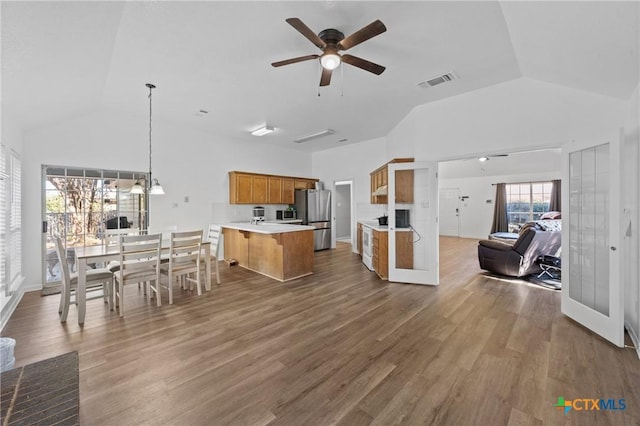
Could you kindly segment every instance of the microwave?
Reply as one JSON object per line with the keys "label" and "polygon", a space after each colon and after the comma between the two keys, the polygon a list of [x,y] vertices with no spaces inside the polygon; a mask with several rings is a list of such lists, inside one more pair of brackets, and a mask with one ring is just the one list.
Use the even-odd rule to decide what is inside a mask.
{"label": "microwave", "polygon": [[410,226],[410,210],[406,209],[396,209],[395,212],[395,220],[396,228],[409,228]]}
{"label": "microwave", "polygon": [[276,218],[277,220],[281,220],[296,219],[296,212],[293,210],[276,210]]}

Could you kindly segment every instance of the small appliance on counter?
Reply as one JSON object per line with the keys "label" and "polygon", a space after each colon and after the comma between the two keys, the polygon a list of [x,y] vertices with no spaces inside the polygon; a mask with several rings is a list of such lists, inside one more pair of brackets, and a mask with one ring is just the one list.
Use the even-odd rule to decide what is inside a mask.
{"label": "small appliance on counter", "polygon": [[283,220],[296,219],[296,211],[292,209],[290,210],[276,210],[276,219],[279,220]]}
{"label": "small appliance on counter", "polygon": [[258,222],[265,221],[265,211],[264,207],[259,207],[259,206],[253,208],[253,219],[252,221],[256,223]]}
{"label": "small appliance on counter", "polygon": [[387,226],[388,224],[388,217],[386,214],[384,215],[375,219],[379,220],[378,221],[379,226]]}

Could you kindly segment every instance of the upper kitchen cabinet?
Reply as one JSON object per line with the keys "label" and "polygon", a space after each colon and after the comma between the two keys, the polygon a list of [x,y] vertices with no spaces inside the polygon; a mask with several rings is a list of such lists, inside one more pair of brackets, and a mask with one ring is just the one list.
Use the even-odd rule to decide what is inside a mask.
{"label": "upper kitchen cabinet", "polygon": [[292,178],[282,177],[282,204],[295,204],[295,188],[294,179]]}
{"label": "upper kitchen cabinet", "polygon": [[318,179],[304,178],[298,178],[285,176],[269,175],[246,172],[229,171],[229,204],[295,204],[294,194],[296,189],[308,189],[313,188]]}
{"label": "upper kitchen cabinet", "polygon": [[[371,184],[371,204],[388,204],[388,166],[390,163],[413,162],[414,158],[397,158],[390,161],[377,169],[370,174]],[[414,174],[413,170],[397,170],[395,178],[395,185],[396,203],[413,203]]]}
{"label": "upper kitchen cabinet", "polygon": [[294,188],[297,189],[314,189],[315,187],[315,182],[319,181],[317,180],[319,179],[303,179],[298,178],[294,179]]}

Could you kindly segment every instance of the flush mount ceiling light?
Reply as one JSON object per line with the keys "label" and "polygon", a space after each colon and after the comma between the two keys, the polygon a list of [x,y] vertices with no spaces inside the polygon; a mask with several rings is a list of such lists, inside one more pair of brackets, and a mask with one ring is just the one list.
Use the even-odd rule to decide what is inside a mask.
{"label": "flush mount ceiling light", "polygon": [[263,126],[251,132],[252,135],[257,136],[262,136],[270,133],[274,131],[275,130],[273,127],[266,125]]}
{"label": "flush mount ceiling light", "polygon": [[294,140],[294,143],[300,143],[308,141],[317,138],[333,134],[335,131],[331,129],[326,129],[321,131],[298,138]]}
{"label": "flush mount ceiling light", "polygon": [[481,157],[480,157],[477,159],[481,162],[485,162],[489,160],[489,158],[485,156]]}

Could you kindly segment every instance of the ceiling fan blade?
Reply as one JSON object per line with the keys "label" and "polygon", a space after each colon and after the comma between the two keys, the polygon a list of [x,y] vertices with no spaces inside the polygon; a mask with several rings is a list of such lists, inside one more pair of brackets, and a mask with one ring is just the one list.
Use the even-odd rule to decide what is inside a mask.
{"label": "ceiling fan blade", "polygon": [[319,48],[323,50],[326,46],[326,43],[316,34],[308,27],[298,18],[289,18],[285,21],[292,26],[310,41]]}
{"label": "ceiling fan blade", "polygon": [[382,33],[386,31],[386,26],[379,20],[377,20],[366,26],[354,33],[346,37],[338,43],[339,49],[343,50],[347,50],[361,43]]}
{"label": "ceiling fan blade", "polygon": [[355,56],[347,54],[343,54],[342,57],[342,61],[353,66],[355,66],[362,69],[378,75],[385,71],[385,67]]}
{"label": "ceiling fan blade", "polygon": [[309,55],[293,58],[286,60],[275,62],[271,64],[274,67],[278,67],[286,65],[304,61],[315,59],[319,58],[319,55]]}
{"label": "ceiling fan blade", "polygon": [[327,70],[329,69],[322,68],[322,73],[320,82],[320,86],[328,86],[330,83],[331,78],[332,74],[332,70]]}

